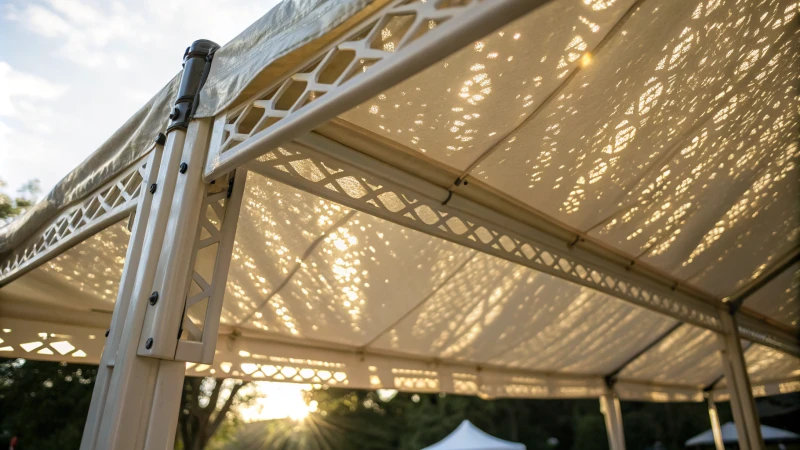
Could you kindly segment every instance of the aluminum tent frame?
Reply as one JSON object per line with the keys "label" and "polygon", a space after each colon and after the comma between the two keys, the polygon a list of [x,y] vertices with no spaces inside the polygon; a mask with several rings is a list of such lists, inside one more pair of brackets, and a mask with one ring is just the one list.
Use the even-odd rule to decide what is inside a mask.
{"label": "aluminum tent frame", "polygon": [[[419,2],[394,0],[373,4],[374,12],[279,78],[271,79],[212,118],[191,117],[198,88],[208,73],[216,46],[199,40],[188,53],[177,102],[165,137],[157,139],[141,159],[40,228],[3,261],[1,284],[23,289],[10,292],[1,304],[4,343],[12,356],[81,360],[89,355],[101,365],[81,448],[168,448],[173,442],[182,376],[211,374],[369,388],[394,387],[408,390],[494,396],[600,398],[612,449],[624,448],[619,398],[674,401],[731,400],[740,436],[747,436],[748,448],[763,448],[752,396],[797,390],[800,385],[794,359],[776,376],[763,376],[751,385],[753,355],[770,352],[791,358],[800,355],[800,346],[791,331],[746,309],[746,300],[796,262],[792,255],[764,269],[758,277],[725,302],[526,206],[469,174],[478,161],[462,172],[415,157],[388,139],[355,129],[337,117],[483,36],[550,3],[520,0]],[[265,333],[220,322],[235,249],[243,202],[252,200],[246,186],[263,177],[345,208],[328,233],[357,215],[379,218],[388,230],[391,224],[474,253],[461,261],[460,270],[482,258],[524,268],[623,302],[668,319],[662,330],[627,354],[618,355],[603,373],[586,374],[474,362],[458,357],[430,357],[374,345],[414,310],[360,346]],[[128,245],[112,317],[53,310],[49,314],[25,304],[25,280],[44,264],[124,218],[130,216]],[[669,345],[695,336],[710,340],[710,357],[721,364],[726,384],[710,383],[706,388],[657,381],[641,367]],[[644,2],[632,2],[608,33],[616,33]],[[458,279],[458,269],[433,288],[432,297]],[[98,336],[110,319],[105,349]],[[601,39],[593,51],[596,55],[608,41]],[[756,343],[743,352],[741,339]],[[306,266],[300,258],[290,274]],[[324,230],[309,252],[327,236]]]}

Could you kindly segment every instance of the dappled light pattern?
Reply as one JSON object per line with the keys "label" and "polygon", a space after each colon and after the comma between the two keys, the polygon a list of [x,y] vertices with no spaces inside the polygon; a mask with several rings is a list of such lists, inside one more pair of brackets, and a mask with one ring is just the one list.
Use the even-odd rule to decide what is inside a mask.
{"label": "dappled light pattern", "polygon": [[551,3],[471,45],[341,116],[346,120],[394,140],[460,170],[465,169],[486,150],[500,143],[506,135],[530,115],[582,60],[583,56],[600,41],[633,1],[629,0],[590,2],[583,0],[570,0]]}
{"label": "dappled light pattern", "polygon": [[796,357],[770,348],[762,345],[754,344],[745,352],[745,360],[747,367],[748,373],[752,382],[772,381],[793,378],[800,381],[800,359]]}
{"label": "dappled light pattern", "polygon": [[721,358],[719,352],[719,343],[715,333],[688,324],[684,324],[655,346],[628,365],[619,375],[620,380],[648,381],[669,384],[678,384],[704,388],[716,380],[722,373]]}
{"label": "dappled light pattern", "polygon": [[609,296],[491,256],[480,254],[474,258],[422,305],[396,326],[389,330],[376,342],[375,347],[422,354],[451,359],[477,361],[532,370],[555,370],[572,373],[599,374],[611,372],[631,354],[646,345],[647,341],[672,325],[672,321],[649,311],[633,307]]}
{"label": "dappled light pattern", "polygon": [[795,264],[787,269],[773,280],[746,299],[744,306],[781,323],[796,329],[800,328],[800,264]]}
{"label": "dappled light pattern", "polygon": [[269,300],[274,294],[274,290],[303,264],[303,256],[327,231],[345,219],[350,210],[316,198],[312,195],[289,189],[282,185],[253,174],[249,174],[242,203],[233,252],[221,323],[236,324],[252,319],[252,325],[266,331],[277,331],[274,326],[270,328],[262,319],[267,307],[275,314],[283,319],[280,326],[287,332],[296,326],[291,315],[286,314],[279,299]]}
{"label": "dappled light pattern", "polygon": [[93,309],[111,311],[116,300],[118,287],[122,272],[130,233],[127,229],[125,223],[119,223],[102,231],[23,276],[14,282],[0,288],[0,298],[7,296],[37,302],[47,302],[60,305],[66,304],[72,308]]}
{"label": "dappled light pattern", "polygon": [[[786,252],[797,241],[796,176],[794,169],[798,157],[796,101],[792,83],[797,77],[797,54],[792,36],[795,5],[776,1],[750,5],[731,1],[648,3],[629,20],[614,40],[584,69],[535,122],[528,123],[510,138],[517,141],[495,152],[472,173],[541,210],[654,265],[723,297],[735,289],[735,281],[756,277],[770,260]],[[641,32],[650,36],[643,42]]]}
{"label": "dappled light pattern", "polygon": [[279,333],[359,345],[367,343],[429,293],[473,251],[374,217],[352,211],[335,203],[319,199],[280,183],[255,180],[253,175],[246,195],[241,224],[237,234],[234,263],[229,276],[225,315],[226,323]]}
{"label": "dappled light pattern", "polygon": [[[537,11],[464,49],[340,117],[458,169],[471,169],[470,175],[550,216],[721,298],[763,273],[769,264],[793,248],[800,237],[797,164],[800,157],[795,79],[800,73],[797,48],[797,1],[768,0],[756,3],[731,0],[698,0],[687,2],[644,2],[629,14],[596,54],[591,51],[630,7],[630,2],[562,1]],[[532,114],[552,92],[551,100]],[[574,76],[564,75],[579,66]]]}

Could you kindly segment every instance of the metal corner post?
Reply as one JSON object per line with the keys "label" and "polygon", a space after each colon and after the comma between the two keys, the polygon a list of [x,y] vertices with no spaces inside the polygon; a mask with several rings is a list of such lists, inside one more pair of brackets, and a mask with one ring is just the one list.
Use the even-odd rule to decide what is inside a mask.
{"label": "metal corner post", "polygon": [[[165,255],[185,251],[175,237],[182,232],[179,221],[184,216],[200,216],[199,204],[192,210],[185,210],[179,206],[199,197],[205,189],[201,174],[207,151],[210,121],[191,120],[197,96],[207,74],[212,57],[218,46],[212,42],[201,40],[191,44],[184,56],[184,72],[166,136],[159,135],[149,161],[147,188],[137,207],[117,301],[101,362],[81,445],[82,450],[107,449],[168,449],[173,448],[185,367],[185,362],[174,360],[174,353],[162,359],[138,355],[140,343],[149,339],[148,348],[152,347],[152,339],[143,335],[145,321],[156,304],[169,305],[174,309],[183,307],[186,292],[177,290],[171,296],[154,303],[154,283],[160,279],[186,279],[191,269],[189,258],[165,259]],[[186,157],[191,157],[197,167],[197,176],[190,179],[182,163]],[[179,328],[181,317],[166,316]],[[176,347],[179,335],[175,333],[169,346]]]}
{"label": "metal corner post", "polygon": [[759,419],[746,366],[734,308],[730,314],[720,313],[723,333],[718,335],[720,343],[720,353],[724,376],[727,381],[727,386],[730,397],[730,403],[733,414],[739,442],[739,447],[743,450],[763,450],[765,446],[762,438]]}
{"label": "metal corner post", "polygon": [[725,450],[722,434],[718,412],[716,405],[710,393],[706,393],[706,399],[714,440],[716,450]]}
{"label": "metal corner post", "polygon": [[610,450],[625,450],[625,441],[620,402],[618,396],[609,387],[604,394],[600,397],[600,409],[604,416],[605,423]]}

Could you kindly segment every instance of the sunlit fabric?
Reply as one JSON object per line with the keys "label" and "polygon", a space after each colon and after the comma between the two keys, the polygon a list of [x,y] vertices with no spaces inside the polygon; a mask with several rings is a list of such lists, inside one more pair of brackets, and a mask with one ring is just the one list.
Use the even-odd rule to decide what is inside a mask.
{"label": "sunlit fabric", "polygon": [[[430,172],[462,175],[452,187],[452,203],[421,191],[444,193],[444,187],[390,162],[374,160],[319,132],[270,149],[250,164],[227,277],[215,361],[187,364],[187,373],[361,388],[515,397],[598,397],[616,380],[630,400],[701,401],[706,389],[724,396],[719,317],[712,303],[733,296],[797,250],[800,228],[797,78],[800,74],[796,2],[580,0],[555,1],[497,30],[336,118],[333,124],[371,144],[376,142]],[[19,357],[76,358],[99,363],[104,332],[114,306],[130,233],[120,222],[78,244],[0,289],[0,352]],[[313,56],[325,49],[303,47],[283,66],[259,67],[347,20],[367,0],[332,1],[322,28],[310,27],[300,42],[290,39],[259,63],[248,61],[245,77],[215,84],[213,68],[210,86],[229,102],[264,88],[279,97],[271,79],[249,86],[258,74],[284,75],[289,66],[328,68]],[[542,231],[542,243],[523,235],[531,230],[483,202],[465,212],[452,205],[472,199],[458,190],[468,183],[524,211],[609,247],[610,260],[578,255],[590,246],[573,246]],[[800,266],[796,263],[745,298],[744,307],[784,330],[798,330]],[[746,363],[756,395],[800,391],[800,359],[743,339]],[[660,279],[651,287],[646,275],[619,276],[623,255],[697,290],[709,302],[693,308],[672,298]],[[241,146],[273,100],[256,96],[212,130],[219,136],[239,134]],[[396,14],[375,27],[371,48],[394,53],[412,18]],[[201,223],[221,224],[223,188],[217,183]],[[218,247],[202,248],[191,263],[211,281]],[[262,48],[265,40],[255,39],[239,54],[233,46],[220,51],[221,62]],[[186,310],[191,323],[204,321],[206,304]],[[751,340],[768,344],[770,337],[742,325]],[[288,103],[317,99],[298,87]],[[302,140],[324,139],[332,148],[314,149]],[[208,291],[193,277],[188,296]],[[318,162],[294,147],[326,155]],[[427,33],[444,22],[420,21]],[[36,314],[42,305],[52,312],[46,321]],[[201,239],[223,229],[212,225]],[[277,11],[294,12],[289,3]],[[277,12],[260,23],[273,23]]]}
{"label": "sunlit fabric", "polygon": [[747,306],[778,322],[796,329],[800,328],[800,264],[795,264],[759,290],[746,301]]}
{"label": "sunlit fabric", "polygon": [[798,141],[797,99],[792,85],[798,76],[795,17],[797,5],[774,1],[751,4],[730,1],[646,2],[629,11],[630,2],[585,2],[577,0],[557,3],[517,21],[341,116],[355,125],[384,136],[468,174],[558,220],[721,299],[763,273],[770,263],[796,247],[800,230],[797,175]]}
{"label": "sunlit fabric", "polygon": [[115,303],[130,233],[124,224],[116,224],[91,237],[65,253],[56,257],[15,282],[3,287],[0,291],[0,299],[12,298],[38,304],[47,303],[56,306],[79,310],[95,310],[112,311]]}
{"label": "sunlit fabric", "polygon": [[719,344],[717,337],[713,332],[685,324],[625,368],[619,375],[620,379],[642,381],[646,380],[669,381],[673,384],[688,385],[705,388],[717,379],[723,373],[718,352]]}

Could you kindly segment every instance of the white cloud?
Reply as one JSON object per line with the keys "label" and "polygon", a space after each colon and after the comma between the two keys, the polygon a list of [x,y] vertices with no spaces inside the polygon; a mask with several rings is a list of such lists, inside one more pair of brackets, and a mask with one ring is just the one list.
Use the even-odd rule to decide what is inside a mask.
{"label": "white cloud", "polygon": [[97,68],[113,59],[119,69],[128,69],[130,65],[119,47],[113,49],[113,58],[111,46],[119,41],[131,43],[153,41],[158,33],[157,28],[148,23],[138,14],[128,10],[117,2],[110,9],[104,10],[96,8],[81,0],[50,0],[46,2],[31,2],[19,7],[12,5],[6,9],[5,18],[20,23],[32,32],[48,38],[58,38],[63,42],[56,48],[59,55],[88,68]]}
{"label": "white cloud", "polygon": [[34,75],[14,70],[9,63],[0,61],[0,116],[18,116],[20,112],[20,107],[29,111],[33,106],[27,99],[53,100],[62,96],[67,90],[66,86],[55,84],[41,77]]}
{"label": "white cloud", "polygon": [[8,180],[11,189],[32,178],[40,178],[45,192],[107,139],[180,70],[183,51],[193,40],[203,38],[225,44],[280,1],[278,0],[145,0],[0,0],[0,28],[13,39],[15,51],[4,55],[0,67],[0,176]]}

